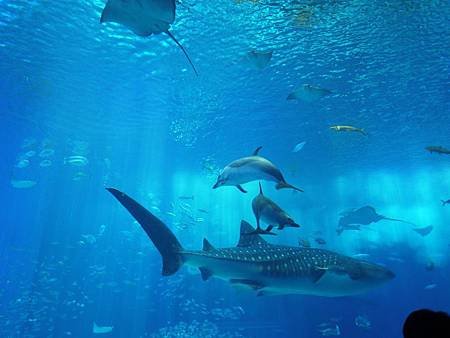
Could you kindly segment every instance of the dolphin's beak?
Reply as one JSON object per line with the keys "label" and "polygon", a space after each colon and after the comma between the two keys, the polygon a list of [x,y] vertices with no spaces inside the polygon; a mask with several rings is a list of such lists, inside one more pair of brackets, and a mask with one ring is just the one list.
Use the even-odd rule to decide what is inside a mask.
{"label": "dolphin's beak", "polygon": [[219,182],[216,182],[212,188],[213,189],[215,189],[219,187]]}

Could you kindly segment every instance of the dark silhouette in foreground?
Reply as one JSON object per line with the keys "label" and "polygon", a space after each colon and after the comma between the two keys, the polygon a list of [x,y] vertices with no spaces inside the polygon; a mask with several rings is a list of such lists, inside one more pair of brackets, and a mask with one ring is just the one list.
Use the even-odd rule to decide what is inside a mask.
{"label": "dark silhouette in foreground", "polygon": [[404,338],[446,338],[450,337],[450,316],[444,312],[437,312],[426,309],[420,309],[409,314],[404,323],[403,328],[403,334]]}

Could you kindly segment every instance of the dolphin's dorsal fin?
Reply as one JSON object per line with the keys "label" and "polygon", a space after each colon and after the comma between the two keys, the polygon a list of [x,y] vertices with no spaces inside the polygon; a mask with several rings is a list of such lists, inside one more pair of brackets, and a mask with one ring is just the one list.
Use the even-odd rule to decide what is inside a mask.
{"label": "dolphin's dorsal fin", "polygon": [[215,249],[205,237],[203,240],[203,251],[211,251],[215,250]]}
{"label": "dolphin's dorsal fin", "polygon": [[263,192],[261,182],[259,182],[259,191],[262,196],[263,194]]}
{"label": "dolphin's dorsal fin", "polygon": [[240,236],[239,241],[237,245],[239,247],[257,246],[260,245],[269,245],[269,243],[263,239],[260,235],[256,234],[248,234],[255,231],[255,228],[254,228],[247,222],[243,220],[241,221]]}
{"label": "dolphin's dorsal fin", "polygon": [[253,156],[258,156],[259,151],[261,150],[262,146],[258,146],[260,147],[256,148],[252,155]]}

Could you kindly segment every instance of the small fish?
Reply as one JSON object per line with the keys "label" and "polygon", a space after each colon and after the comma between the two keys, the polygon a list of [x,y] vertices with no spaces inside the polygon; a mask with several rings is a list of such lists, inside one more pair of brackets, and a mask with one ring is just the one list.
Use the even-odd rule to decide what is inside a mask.
{"label": "small fish", "polygon": [[425,268],[426,268],[427,271],[433,271],[435,267],[435,266],[434,262],[430,261],[428,261]]}
{"label": "small fish", "polygon": [[13,180],[15,179],[11,180],[11,184],[14,188],[21,189],[25,189],[33,187],[37,184],[37,182],[32,180]]}
{"label": "small fish", "polygon": [[260,70],[264,69],[269,63],[272,57],[273,52],[272,51],[264,52],[259,52],[254,50],[247,53],[247,57],[248,59],[254,67]]}
{"label": "small fish", "polygon": [[339,336],[340,334],[340,328],[337,324],[331,323],[323,323],[319,325],[318,328],[319,333],[323,336]]}
{"label": "small fish", "polygon": [[200,212],[203,213],[208,213],[208,211],[204,209],[199,208],[199,209],[196,210]]}
{"label": "small fish", "polygon": [[39,154],[39,157],[43,158],[47,158],[53,156],[55,152],[55,150],[51,148],[47,148],[43,149]]}
{"label": "small fish", "polygon": [[194,196],[179,196],[178,199],[183,200],[194,200]]}
{"label": "small fish", "polygon": [[45,159],[43,160],[39,163],[40,168],[41,167],[48,167],[52,165],[52,161],[48,159]]}
{"label": "small fish", "polygon": [[425,149],[429,151],[431,153],[445,154],[449,155],[450,153],[450,149],[445,148],[441,146],[427,146]]}
{"label": "small fish", "polygon": [[313,102],[318,100],[321,98],[331,94],[332,93],[330,90],[308,84],[303,84],[303,85],[294,90],[293,92],[288,95],[287,100],[301,100],[307,102]]}
{"label": "small fish", "polygon": [[425,290],[432,290],[432,289],[436,288],[437,284],[432,283],[434,284],[429,284],[424,287]]}
{"label": "small fish", "polygon": [[367,316],[359,315],[355,318],[355,325],[358,327],[365,329],[370,329],[371,327],[371,323]]}
{"label": "small fish", "polygon": [[24,155],[29,158],[32,157],[34,157],[36,155],[36,151],[32,150],[29,151],[24,154]]}
{"label": "small fish", "polygon": [[95,334],[103,334],[112,332],[114,327],[112,326],[98,326],[94,321],[93,323],[93,327],[92,332]]}
{"label": "small fish", "polygon": [[413,228],[412,230],[419,234],[420,235],[424,237],[428,235],[433,229],[433,226],[431,225],[429,226],[428,226],[420,228]]}
{"label": "small fish", "polygon": [[64,164],[70,164],[70,165],[79,167],[86,166],[88,163],[89,162],[87,158],[81,155],[71,155],[73,156],[65,157],[64,160]]}
{"label": "small fish", "polygon": [[80,181],[88,176],[87,175],[87,174],[83,172],[77,172],[77,174],[76,172],[72,178],[73,181]]}
{"label": "small fish", "polygon": [[345,125],[338,125],[334,126],[331,126],[330,129],[334,130],[337,132],[357,132],[367,136],[367,134],[364,129],[359,128],[351,126]]}
{"label": "small fish", "polygon": [[370,255],[366,253],[360,253],[352,255],[353,258],[364,259],[366,259],[370,257]]}
{"label": "small fish", "polygon": [[310,244],[309,240],[305,239],[299,239],[299,246],[306,248],[310,248],[311,246],[311,242]]}
{"label": "small fish", "polygon": [[16,163],[15,167],[20,168],[20,169],[25,168],[29,166],[30,162],[29,160],[24,158],[25,159],[21,159]]}
{"label": "small fish", "polygon": [[445,204],[450,204],[450,199],[446,200],[441,200],[443,206],[447,205]]}
{"label": "small fish", "polygon": [[298,152],[303,148],[306,143],[305,141],[302,142],[297,144],[292,151],[294,153]]}
{"label": "small fish", "polygon": [[317,237],[319,238],[315,238],[316,243],[318,243],[320,245],[325,245],[326,243],[326,242],[323,238]]}

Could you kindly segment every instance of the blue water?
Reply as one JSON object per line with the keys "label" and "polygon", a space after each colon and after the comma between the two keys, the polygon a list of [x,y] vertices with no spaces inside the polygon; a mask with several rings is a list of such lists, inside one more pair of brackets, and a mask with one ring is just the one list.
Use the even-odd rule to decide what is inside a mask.
{"label": "blue water", "polygon": [[[445,1],[192,1],[178,3],[176,20],[170,29],[188,51],[199,73],[197,78],[178,47],[164,34],[141,38],[118,24],[99,22],[104,0],[55,1],[0,0],[0,220],[0,337],[321,337],[320,328],[338,325],[341,337],[401,338],[401,325],[408,312],[421,307],[450,311],[450,226],[450,205],[442,206],[440,199],[450,199],[450,155],[429,154],[424,148],[431,145],[450,148],[450,5]],[[306,190],[302,193],[275,189],[273,183],[264,182],[264,192],[303,225],[298,229],[284,229],[270,242],[298,246],[299,239],[349,256],[357,255],[390,268],[397,277],[384,285],[357,296],[328,298],[306,295],[256,297],[254,293],[238,291],[220,279],[201,280],[198,271],[183,267],[175,276],[161,277],[161,256],[129,214],[103,188],[113,185],[134,197],[168,225],[187,249],[200,249],[205,236],[216,248],[236,245],[241,218],[255,224],[250,202],[258,191],[257,182],[246,183],[247,195],[230,186],[211,190],[220,169],[233,160],[250,155],[260,145],[262,154],[278,166],[289,182]],[[434,226],[431,233],[422,237],[404,223],[382,221],[337,235],[339,212],[372,204],[380,214],[413,222],[417,227]],[[285,97],[303,83],[331,90],[331,94],[313,102],[289,101]],[[254,49],[274,52],[268,67],[256,70],[245,56]],[[333,132],[331,125],[353,125],[364,129],[369,135]],[[111,333],[93,334],[93,323],[113,327]],[[369,328],[354,324],[358,315],[370,322]],[[307,142],[299,152],[291,152],[299,142]],[[320,246],[314,239],[321,238],[327,243]]]}

